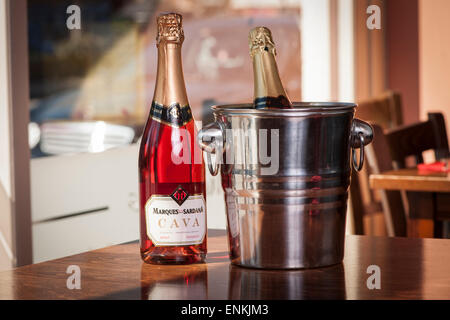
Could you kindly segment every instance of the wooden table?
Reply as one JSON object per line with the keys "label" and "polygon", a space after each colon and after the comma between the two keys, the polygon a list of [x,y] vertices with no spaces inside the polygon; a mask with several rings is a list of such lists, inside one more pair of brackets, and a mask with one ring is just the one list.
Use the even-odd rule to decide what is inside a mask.
{"label": "wooden table", "polygon": [[442,172],[420,171],[414,168],[410,168],[406,169],[394,170],[378,174],[370,174],[370,184],[372,188],[391,190],[404,190],[424,192],[450,192],[450,174]]}
{"label": "wooden table", "polygon": [[[228,256],[225,232],[210,230],[208,240],[209,252],[206,264],[175,266],[163,266],[143,264],[140,259],[138,243],[134,242],[105,248],[47,262],[22,267],[0,273],[0,299],[215,299],[430,299],[450,299],[450,240],[440,239],[390,238],[361,236],[347,236],[345,258],[342,264],[324,268],[292,271],[247,269],[231,265]],[[67,290],[66,282],[69,275],[65,273],[69,265],[78,265],[81,270],[81,290]],[[380,266],[381,276],[381,289],[369,290],[366,283],[369,276],[366,269],[371,265]]]}
{"label": "wooden table", "polygon": [[370,186],[375,189],[396,190],[405,190],[409,205],[409,213],[410,223],[408,227],[408,235],[420,237],[443,237],[441,221],[450,220],[450,174],[442,172],[422,171],[414,168],[412,169],[402,169],[389,171],[379,174],[370,174]]}

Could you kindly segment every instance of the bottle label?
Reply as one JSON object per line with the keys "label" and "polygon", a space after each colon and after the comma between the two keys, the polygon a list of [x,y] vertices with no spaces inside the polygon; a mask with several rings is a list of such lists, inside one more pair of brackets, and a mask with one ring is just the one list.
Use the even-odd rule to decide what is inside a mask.
{"label": "bottle label", "polygon": [[153,100],[150,112],[150,117],[155,120],[164,124],[169,125],[173,127],[181,127],[189,123],[192,119],[192,113],[189,105],[181,106],[177,103],[175,103],[169,106],[165,106],[154,101]]}
{"label": "bottle label", "polygon": [[189,195],[180,185],[170,196],[162,195],[152,195],[147,202],[145,208],[146,216],[147,234],[155,246],[179,246],[194,245],[202,243],[206,234],[206,208],[204,198],[202,194]]}

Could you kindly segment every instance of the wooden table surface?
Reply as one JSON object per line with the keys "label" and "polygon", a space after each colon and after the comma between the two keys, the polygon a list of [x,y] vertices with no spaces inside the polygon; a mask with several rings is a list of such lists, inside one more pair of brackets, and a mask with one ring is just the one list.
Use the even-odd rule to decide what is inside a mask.
{"label": "wooden table surface", "polygon": [[370,186],[375,189],[396,190],[421,191],[426,192],[450,192],[450,174],[444,172],[420,171],[417,169],[414,168],[410,169],[402,169],[389,171],[378,174],[370,174]]}
{"label": "wooden table surface", "polygon": [[448,231],[444,231],[443,224],[449,225],[450,215],[450,173],[431,171],[421,171],[416,168],[403,169],[388,171],[378,174],[371,174],[369,178],[371,188],[375,189],[396,190],[405,190],[409,205],[408,236],[417,237],[448,237]]}
{"label": "wooden table surface", "polygon": [[[0,273],[0,299],[263,299],[450,299],[450,240],[438,239],[389,238],[362,236],[346,236],[345,260],[342,264],[324,268],[286,271],[278,270],[260,270],[243,268],[231,265],[228,259],[225,231],[210,230],[208,242],[209,250],[207,263],[194,265],[172,266],[150,265],[142,263],[139,254],[139,247],[137,242],[113,246],[47,262],[22,267]],[[66,282],[69,275],[65,273],[69,265],[78,265],[81,270],[81,290],[67,290]],[[369,276],[366,269],[371,265],[380,266],[381,276],[381,289],[368,290],[366,282]]]}

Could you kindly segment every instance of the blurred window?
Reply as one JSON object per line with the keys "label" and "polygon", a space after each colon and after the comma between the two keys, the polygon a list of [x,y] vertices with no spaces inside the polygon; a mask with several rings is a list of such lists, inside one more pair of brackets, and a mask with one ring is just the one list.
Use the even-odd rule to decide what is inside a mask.
{"label": "blurred window", "polygon": [[[41,140],[31,145],[33,157],[80,152],[100,152],[107,149],[136,142],[145,123],[153,94],[157,60],[155,43],[156,31],[156,17],[159,12],[176,11],[184,15],[185,40],[183,48],[184,73],[191,107],[197,120],[210,119],[210,105],[220,103],[250,103],[253,95],[253,81],[251,61],[248,52],[248,32],[253,26],[262,25],[271,28],[277,46],[279,70],[291,100],[299,101],[301,97],[301,65],[299,21],[300,9],[296,2],[258,1],[245,1],[205,0],[201,1],[107,0],[28,0],[29,55],[31,112],[30,116],[33,127],[41,130],[33,135]],[[67,13],[67,8],[73,4],[80,8],[80,30],[67,28],[67,19],[74,19],[73,13]]]}

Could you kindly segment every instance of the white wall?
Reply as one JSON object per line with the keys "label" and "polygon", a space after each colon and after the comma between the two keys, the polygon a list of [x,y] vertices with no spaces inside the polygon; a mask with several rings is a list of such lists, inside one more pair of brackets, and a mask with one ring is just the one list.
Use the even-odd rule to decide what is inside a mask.
{"label": "white wall", "polygon": [[338,97],[339,101],[348,102],[353,102],[355,99],[355,67],[354,44],[354,13],[353,0],[338,0]]}
{"label": "white wall", "polygon": [[[300,26],[301,30],[302,80],[302,100],[307,101],[329,101],[331,98],[331,51],[330,12],[330,0],[299,0],[301,8],[301,19]],[[337,27],[338,81],[338,101],[352,102],[355,99],[354,68],[354,51],[353,0],[337,0]]]}
{"label": "white wall", "polygon": [[329,101],[331,93],[331,82],[330,31],[330,7],[329,0],[300,0],[301,12],[301,38],[302,80],[302,101]]}
{"label": "white wall", "polygon": [[10,109],[9,64],[8,39],[7,1],[0,1],[0,216],[0,271],[11,267],[13,258],[11,246],[11,185],[11,164],[10,121]]}
{"label": "white wall", "polygon": [[9,58],[7,45],[8,41],[6,6],[8,2],[4,1],[0,1],[0,182],[9,198],[11,195],[11,180],[10,173],[11,175],[10,162],[10,137],[9,133],[10,129],[10,120],[9,107],[10,99],[9,76]]}
{"label": "white wall", "polygon": [[12,265],[23,265],[31,263],[31,235],[29,197],[29,160],[28,133],[29,111],[28,60],[27,41],[26,0],[2,0],[0,4],[0,248],[12,262]]}

